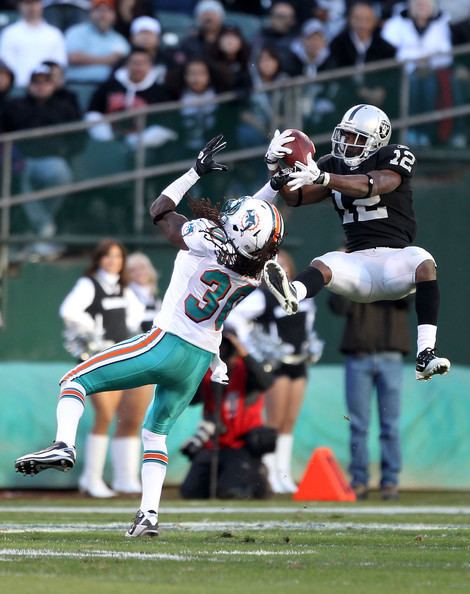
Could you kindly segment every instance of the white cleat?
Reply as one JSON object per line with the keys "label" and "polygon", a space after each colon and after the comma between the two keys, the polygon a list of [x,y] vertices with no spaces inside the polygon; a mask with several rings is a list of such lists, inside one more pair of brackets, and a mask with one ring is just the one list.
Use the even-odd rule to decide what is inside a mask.
{"label": "white cleat", "polygon": [[418,354],[416,361],[416,379],[419,381],[430,381],[434,375],[444,375],[449,371],[451,364],[447,358],[439,357],[436,355],[434,349],[426,348]]}
{"label": "white cleat", "polygon": [[151,537],[158,536],[158,515],[154,510],[149,510],[146,512],[139,510],[136,515],[133,523],[126,533],[125,537],[134,537],[149,536]]}
{"label": "white cleat", "polygon": [[65,472],[73,467],[76,459],[76,451],[74,446],[68,446],[63,442],[54,442],[50,447],[23,456],[18,458],[15,463],[15,467],[16,471],[25,475],[34,475],[49,468]]}
{"label": "white cleat", "polygon": [[263,277],[270,291],[275,297],[287,314],[290,315],[297,313],[299,305],[295,289],[289,281],[283,268],[274,260],[270,260],[265,263],[263,271]]}

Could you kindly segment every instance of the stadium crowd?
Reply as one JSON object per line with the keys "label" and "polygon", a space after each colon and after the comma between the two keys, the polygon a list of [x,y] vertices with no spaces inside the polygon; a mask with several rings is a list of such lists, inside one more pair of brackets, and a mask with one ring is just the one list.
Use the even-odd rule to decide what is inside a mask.
{"label": "stadium crowd", "polygon": [[[431,56],[470,40],[470,3],[447,0],[370,1],[366,0],[309,0],[261,0],[257,2],[205,0],[162,1],[158,0],[69,0],[65,2],[53,0],[8,0],[0,5],[10,23],[3,27],[0,38],[0,105],[2,131],[22,129],[80,119],[85,112],[90,117],[174,99],[186,102],[196,96],[208,103],[219,92],[234,91],[246,95],[266,83],[299,75],[314,77],[321,71],[395,57],[400,60],[415,59],[416,64],[408,66],[412,84],[411,110],[431,110],[441,100],[442,86],[447,85],[447,101],[459,102],[459,90],[451,70],[452,56]],[[359,100],[382,106],[385,100],[387,85],[371,88],[358,84],[355,90]],[[251,127],[262,130],[263,117],[270,119],[264,96],[253,96]],[[42,98],[39,114],[30,98],[36,95],[34,88],[51,85],[55,84],[53,97]],[[11,123],[8,114],[15,103],[24,99],[24,115]],[[341,110],[343,106],[330,106],[326,97],[316,108]],[[430,140],[423,133],[412,138],[417,143],[425,144]],[[205,117],[214,119],[214,108],[206,108]],[[79,95],[77,102],[71,91],[64,92],[65,85]],[[462,144],[466,139],[460,134],[454,142]]]}

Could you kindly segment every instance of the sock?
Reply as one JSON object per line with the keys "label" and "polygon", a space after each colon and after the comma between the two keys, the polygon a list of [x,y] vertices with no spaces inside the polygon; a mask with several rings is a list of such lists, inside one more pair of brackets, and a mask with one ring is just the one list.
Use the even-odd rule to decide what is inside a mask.
{"label": "sock", "polygon": [[168,459],[166,443],[166,435],[162,435],[154,433],[146,429],[142,429],[142,438],[144,450],[141,476],[142,478],[142,496],[140,509],[144,512],[152,510],[158,514],[159,507],[162,489],[168,463]]}
{"label": "sock", "polygon": [[418,354],[425,349],[428,348],[434,349],[436,342],[437,326],[429,324],[422,324],[417,326],[417,352]]}
{"label": "sock", "polygon": [[109,436],[90,433],[87,437],[85,445],[84,460],[84,465],[80,479],[84,487],[91,486],[95,483],[99,483],[103,482],[103,476],[109,440]]}
{"label": "sock", "polygon": [[440,299],[440,294],[437,280],[431,281],[424,281],[416,283],[416,291],[415,306],[418,325],[432,325],[437,326],[438,314]]}
{"label": "sock", "polygon": [[324,286],[324,279],[322,274],[317,268],[310,266],[300,273],[293,282],[294,287],[299,290],[297,294],[298,299],[301,300],[307,297],[314,297]]}
{"label": "sock", "polygon": [[279,434],[276,443],[276,464],[281,480],[286,478],[291,479],[291,462],[293,443],[293,434]]}
{"label": "sock", "polygon": [[76,382],[68,382],[62,388],[56,410],[57,428],[56,437],[56,441],[64,442],[69,446],[74,446],[76,441],[76,435],[79,423],[84,411],[86,391],[81,385]]}
{"label": "sock", "polygon": [[141,440],[136,436],[126,436],[124,437],[114,437],[111,441],[111,459],[113,471],[113,477],[112,486],[114,490],[126,492],[141,492],[139,472],[141,457]]}

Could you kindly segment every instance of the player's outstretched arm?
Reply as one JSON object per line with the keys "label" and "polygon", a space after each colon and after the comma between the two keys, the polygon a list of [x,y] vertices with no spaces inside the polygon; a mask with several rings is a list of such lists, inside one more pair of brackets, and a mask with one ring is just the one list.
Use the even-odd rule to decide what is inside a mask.
{"label": "player's outstretched arm", "polygon": [[171,243],[180,249],[188,249],[181,235],[181,228],[188,219],[174,211],[190,188],[198,181],[201,176],[214,171],[227,171],[227,166],[214,161],[214,156],[220,151],[224,149],[226,145],[223,135],[218,135],[209,141],[199,153],[194,167],[181,176],[164,189],[159,197],[150,205],[150,215],[154,224],[157,225]]}

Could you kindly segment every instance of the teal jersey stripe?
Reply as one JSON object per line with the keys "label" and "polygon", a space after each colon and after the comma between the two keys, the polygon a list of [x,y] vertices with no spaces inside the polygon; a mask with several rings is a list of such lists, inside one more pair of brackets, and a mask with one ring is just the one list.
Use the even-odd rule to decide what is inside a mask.
{"label": "teal jersey stripe", "polygon": [[143,464],[148,463],[156,463],[160,464],[164,466],[168,466],[168,463],[163,461],[164,460],[156,459],[144,459],[143,462]]}

